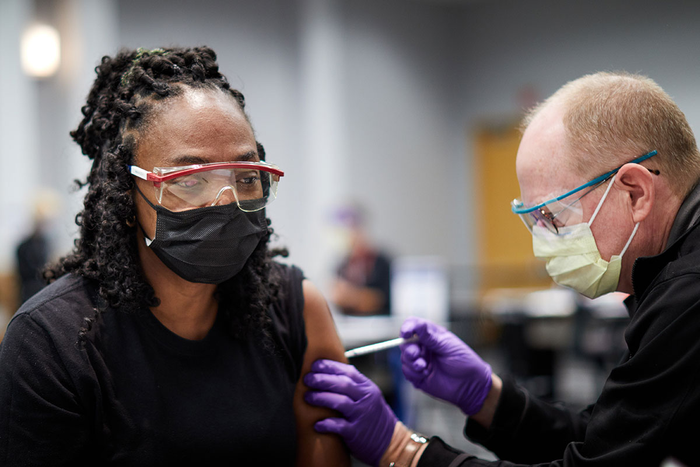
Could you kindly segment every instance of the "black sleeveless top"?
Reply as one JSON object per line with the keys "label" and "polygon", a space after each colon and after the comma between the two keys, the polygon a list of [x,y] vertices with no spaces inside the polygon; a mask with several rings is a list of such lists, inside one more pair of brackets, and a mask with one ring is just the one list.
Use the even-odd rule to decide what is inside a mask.
{"label": "black sleeveless top", "polygon": [[64,276],[25,304],[14,317],[0,346],[0,465],[117,465],[140,466],[173,465],[294,465],[296,453],[296,428],[292,403],[296,383],[299,378],[306,345],[303,311],[302,272],[297,268],[275,265],[283,277],[283,300],[271,308],[273,346],[263,346],[259,338],[234,339],[227,330],[221,313],[206,338],[197,342],[181,338],[162,325],[150,311],[139,315],[110,310],[104,313],[91,332],[83,350],[76,343],[83,318],[94,315],[94,291],[86,280],[72,275]]}

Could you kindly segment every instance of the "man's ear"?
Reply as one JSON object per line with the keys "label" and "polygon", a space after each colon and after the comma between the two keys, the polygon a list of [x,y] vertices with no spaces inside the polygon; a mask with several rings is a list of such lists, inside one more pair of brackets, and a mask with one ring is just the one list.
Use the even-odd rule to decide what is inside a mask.
{"label": "man's ear", "polygon": [[620,170],[615,180],[616,188],[620,189],[627,192],[634,222],[637,223],[642,221],[648,216],[651,211],[655,201],[655,187],[653,177],[655,176],[645,167],[639,164],[626,164]]}

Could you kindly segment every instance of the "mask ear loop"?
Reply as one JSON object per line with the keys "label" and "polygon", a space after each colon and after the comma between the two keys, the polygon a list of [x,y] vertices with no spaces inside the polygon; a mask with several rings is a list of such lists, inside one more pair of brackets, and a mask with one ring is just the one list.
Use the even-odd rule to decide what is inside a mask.
{"label": "mask ear loop", "polygon": [[139,184],[134,184],[137,191],[141,196],[147,203],[150,207],[157,211],[157,209],[155,205],[143,194],[138,185]]}
{"label": "mask ear loop", "polygon": [[595,219],[605,200],[609,192],[613,185],[616,175],[616,173],[612,178],[604,194],[594,212],[591,218],[588,223],[589,227],[593,222]]}
{"label": "mask ear loop", "polygon": [[637,222],[630,237],[627,242],[620,254],[621,259],[628,248],[636,233],[640,224]]}
{"label": "mask ear loop", "polygon": [[[613,185],[616,175],[616,173],[612,178],[609,185],[606,190],[588,224],[590,228],[590,226],[596,217],[604,202],[610,190]],[[639,227],[639,223],[640,222],[636,223],[632,233],[623,249],[618,257],[622,258],[624,254],[627,250],[637,231]]]}
{"label": "mask ear loop", "polygon": [[[139,185],[135,183],[135,187],[138,192],[141,196],[147,203],[147,204],[157,212],[156,206],[144,195],[138,186]],[[140,222],[137,221],[138,226],[143,234],[145,243],[146,243],[146,246],[150,247],[150,245],[153,241],[153,240],[149,238],[142,226]]]}

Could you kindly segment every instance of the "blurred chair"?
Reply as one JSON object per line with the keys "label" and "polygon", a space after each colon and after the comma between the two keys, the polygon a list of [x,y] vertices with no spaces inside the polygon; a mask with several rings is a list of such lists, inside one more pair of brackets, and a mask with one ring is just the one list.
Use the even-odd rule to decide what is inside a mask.
{"label": "blurred chair", "polygon": [[392,266],[392,279],[391,283],[392,295],[392,304],[391,315],[403,319],[413,316],[424,318],[446,326],[449,320],[449,281],[446,262],[443,258],[432,256],[404,256],[395,259]]}
{"label": "blurred chair", "polygon": [[[412,316],[424,318],[439,324],[449,329],[450,307],[449,281],[448,266],[444,259],[434,256],[403,256],[395,259],[392,265],[392,306],[391,315],[402,323],[405,319]],[[422,423],[419,419],[421,398],[417,391],[404,379],[401,369],[400,352],[395,352],[390,360],[395,377],[400,407],[402,415],[401,419],[409,426],[416,426]]]}
{"label": "blurred chair", "polygon": [[574,318],[577,308],[577,294],[571,290],[557,287],[542,290],[525,288],[505,289],[493,289],[484,298],[484,307],[501,326],[501,347],[505,357],[507,369],[533,394],[544,399],[557,399],[556,376],[557,358],[574,345]]}

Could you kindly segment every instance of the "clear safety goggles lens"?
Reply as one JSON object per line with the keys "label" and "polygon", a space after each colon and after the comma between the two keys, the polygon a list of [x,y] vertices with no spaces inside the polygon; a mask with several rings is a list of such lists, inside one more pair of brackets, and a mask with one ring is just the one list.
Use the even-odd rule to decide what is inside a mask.
{"label": "clear safety goggles lens", "polygon": [[[532,233],[535,226],[539,226],[544,227],[551,232],[557,234],[560,228],[569,225],[573,225],[580,222],[582,218],[582,211],[579,200],[573,204],[565,206],[558,202],[549,203],[528,213],[518,214],[530,232]],[[522,203],[518,200],[513,200],[512,205],[516,207],[522,207]]]}
{"label": "clear safety goggles lens", "polygon": [[[556,200],[556,195],[551,194],[544,199],[552,199],[535,209],[526,212],[520,213],[518,215],[532,234],[535,226],[543,227],[554,234],[558,234],[560,228],[577,224],[583,222],[583,210],[580,200],[585,196],[609,180],[605,179],[590,187],[582,193],[575,193],[568,197]],[[511,202],[511,206],[517,210],[521,210],[525,207],[521,201],[517,199]]]}
{"label": "clear safety goggles lens", "polygon": [[[272,202],[276,197],[280,175],[257,168],[214,168],[214,169],[190,173],[154,184],[157,200],[165,208],[174,211],[178,211],[226,203],[235,201],[241,210],[247,212],[254,212],[262,209]],[[165,175],[168,168],[154,168],[154,173],[158,175]]]}
{"label": "clear safety goggles lens", "polygon": [[[538,225],[545,228],[555,234],[559,234],[559,229],[563,227],[577,224],[582,222],[582,212],[580,200],[585,196],[612,178],[625,164],[638,164],[656,155],[657,151],[653,150],[593,179],[586,183],[570,191],[558,196],[551,195],[545,199],[551,200],[535,205],[525,206],[523,202],[517,199],[511,202],[511,210],[521,218],[530,232],[534,234],[534,227]],[[660,170],[647,168],[652,174],[660,175]]]}

